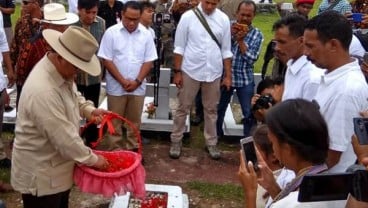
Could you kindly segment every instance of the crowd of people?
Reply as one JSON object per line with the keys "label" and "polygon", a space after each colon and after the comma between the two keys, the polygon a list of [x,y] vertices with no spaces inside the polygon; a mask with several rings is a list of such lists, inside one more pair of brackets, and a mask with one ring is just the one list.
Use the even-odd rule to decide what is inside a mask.
{"label": "crowd of people", "polygon": [[[173,159],[179,159],[182,152],[182,143],[186,119],[195,100],[199,121],[204,120],[204,138],[209,157],[215,160],[221,159],[221,151],[218,147],[218,140],[224,136],[223,125],[226,109],[235,91],[240,101],[244,137],[253,136],[259,164],[253,164],[240,155],[239,178],[244,191],[244,206],[248,208],[257,207],[354,207],[368,205],[350,196],[346,200],[308,203],[298,202],[299,187],[306,174],[342,173],[353,164],[360,163],[368,168],[368,146],[360,145],[354,135],[353,117],[367,116],[368,102],[368,88],[366,77],[368,65],[363,59],[365,48],[352,29],[364,29],[368,22],[368,14],[363,14],[360,24],[352,24],[352,12],[365,10],[357,3],[352,6],[345,0],[323,0],[316,16],[309,19],[309,13],[314,5],[314,0],[296,0],[294,11],[280,11],[281,18],[272,25],[273,37],[267,48],[265,58],[266,68],[270,59],[274,59],[271,76],[263,79],[257,86],[254,77],[254,65],[260,55],[264,34],[252,23],[257,13],[257,5],[251,0],[238,1],[212,0],[161,0],[150,2],[106,0],[68,0],[69,13],[60,3],[46,3],[42,0],[22,0],[21,15],[17,21],[13,33],[10,17],[15,7],[14,2],[0,1],[0,62],[6,69],[8,82],[0,70],[0,124],[4,108],[10,102],[5,88],[15,85],[17,90],[17,115],[11,161],[4,152],[4,146],[0,140],[0,168],[11,168],[11,186],[0,181],[0,192],[14,189],[22,194],[23,206],[27,208],[68,207],[69,194],[73,183],[73,167],[78,163],[104,170],[110,165],[105,158],[94,153],[90,147],[97,137],[98,125],[104,115],[113,112],[129,119],[139,130],[146,89],[146,80],[158,59],[160,67],[170,68],[172,72],[172,81],[178,89],[177,97],[178,106],[174,115],[168,155]],[[111,151],[123,149],[138,152],[139,145],[131,128],[121,121],[116,120],[112,123],[115,133],[106,133],[103,141],[96,148],[100,150]],[[102,80],[106,81],[107,109],[98,109]],[[96,124],[85,130],[86,137],[81,138],[79,131],[81,117]],[[162,16],[158,26],[154,13]],[[158,39],[162,48],[155,47]]]}

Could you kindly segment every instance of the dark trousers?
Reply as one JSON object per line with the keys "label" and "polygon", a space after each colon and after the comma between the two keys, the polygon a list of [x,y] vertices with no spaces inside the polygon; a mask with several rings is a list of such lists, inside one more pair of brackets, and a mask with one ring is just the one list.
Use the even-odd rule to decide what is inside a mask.
{"label": "dark trousers", "polygon": [[[80,93],[87,99],[85,100],[89,100],[93,102],[96,108],[98,108],[99,103],[100,89],[101,85],[99,84],[96,84],[87,86],[81,85],[77,85],[77,88]],[[88,128],[84,130],[82,137],[86,140],[86,144],[89,146],[91,146],[91,142],[93,142],[97,140],[98,136],[98,130],[97,125],[93,124],[91,124]]]}
{"label": "dark trousers", "polygon": [[100,89],[101,85],[99,84],[95,84],[93,85],[86,86],[82,85],[77,85],[77,88],[80,93],[88,100],[92,101],[94,103],[95,107],[98,107],[99,103]]}
{"label": "dark trousers", "polygon": [[202,101],[202,97],[201,90],[199,90],[195,98],[195,108],[196,106],[195,111],[196,117],[201,118],[199,119],[203,120],[204,114]]}
{"label": "dark trousers", "polygon": [[68,191],[57,193],[58,194],[49,195],[38,197],[31,194],[22,194],[23,206],[25,208],[68,208],[70,190],[66,190]]}
{"label": "dark trousers", "polygon": [[243,133],[245,137],[249,136],[250,135],[250,131],[253,124],[252,120],[251,105],[251,99],[254,93],[254,83],[251,83],[243,87],[232,87],[230,91],[228,91],[225,89],[221,89],[221,95],[220,100],[218,106],[218,114],[216,126],[217,130],[217,135],[219,136],[223,136],[224,132],[223,131],[223,124],[226,111],[227,108],[233,94],[235,88],[240,103],[243,115]]}
{"label": "dark trousers", "polygon": [[18,112],[18,107],[20,96],[22,91],[23,85],[16,85],[17,93],[16,100],[16,104],[17,110]]}

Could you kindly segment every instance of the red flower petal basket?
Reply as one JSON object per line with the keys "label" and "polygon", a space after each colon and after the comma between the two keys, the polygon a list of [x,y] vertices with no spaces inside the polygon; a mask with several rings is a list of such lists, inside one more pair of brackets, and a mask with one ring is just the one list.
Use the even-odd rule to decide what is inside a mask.
{"label": "red flower petal basket", "polygon": [[[105,115],[100,126],[98,140],[92,144],[92,147],[96,147],[98,143],[102,141],[104,127],[106,126],[110,134],[114,134],[115,131],[111,122],[114,119],[119,119],[126,123],[134,132],[139,144],[138,153],[124,150],[114,151],[106,151],[92,150],[97,154],[104,156],[109,161],[110,167],[104,171],[97,170],[85,165],[76,165],[74,172],[74,182],[80,189],[83,192],[98,194],[102,194],[106,197],[112,197],[116,193],[120,194],[128,191],[133,193],[137,197],[145,197],[145,170],[141,163],[142,158],[141,153],[142,152],[141,137],[139,132],[135,126],[128,120],[114,113]],[[85,126],[86,128],[90,123]]]}

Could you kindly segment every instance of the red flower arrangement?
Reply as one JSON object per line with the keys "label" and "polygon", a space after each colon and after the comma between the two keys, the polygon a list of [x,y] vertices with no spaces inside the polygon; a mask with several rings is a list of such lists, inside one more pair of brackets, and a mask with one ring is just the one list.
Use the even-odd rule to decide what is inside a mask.
{"label": "red flower arrangement", "polygon": [[99,171],[111,173],[114,172],[122,171],[121,170],[129,168],[134,162],[135,161],[133,157],[127,157],[123,158],[118,156],[120,155],[110,154],[104,154],[100,152],[96,154],[99,154],[105,157],[109,164],[109,166],[108,168],[103,170],[99,170]]}
{"label": "red flower arrangement", "polygon": [[155,115],[156,107],[153,102],[151,102],[145,105],[146,106],[146,110],[144,112],[148,113],[148,118],[153,118],[154,113]]}
{"label": "red flower arrangement", "polygon": [[169,193],[161,192],[145,192],[147,193],[145,198],[143,200],[135,198],[130,198],[129,202],[129,206],[130,208],[132,204],[132,207],[149,208],[167,208],[168,194]]}

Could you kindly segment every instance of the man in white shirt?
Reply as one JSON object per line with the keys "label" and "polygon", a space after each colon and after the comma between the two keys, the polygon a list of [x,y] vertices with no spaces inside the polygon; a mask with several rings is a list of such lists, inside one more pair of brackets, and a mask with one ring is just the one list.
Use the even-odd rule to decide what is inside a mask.
{"label": "man in white shirt", "polygon": [[274,38],[275,44],[275,51],[277,56],[284,56],[288,58],[286,74],[285,73],[284,90],[282,100],[301,98],[311,101],[315,96],[323,71],[310,62],[303,53],[304,48],[303,39],[304,28],[307,21],[305,17],[298,14],[290,14],[277,21],[273,26],[273,30],[275,31]]}
{"label": "man in white shirt", "polygon": [[230,22],[228,16],[216,8],[220,0],[201,0],[197,11],[201,13],[212,31],[215,35],[216,41],[211,37],[196,15],[193,10],[187,12],[183,14],[178,24],[175,37],[174,62],[174,82],[178,88],[178,97],[179,105],[174,116],[174,125],[171,137],[170,157],[176,159],[180,157],[182,140],[185,127],[185,121],[190,109],[192,103],[199,89],[201,89],[204,109],[204,135],[206,142],[207,149],[212,159],[220,159],[220,153],[217,147],[217,134],[216,130],[217,110],[217,105],[219,101],[220,93],[221,76],[223,76],[222,82],[222,86],[229,90],[231,86],[231,45]]}
{"label": "man in white shirt", "polygon": [[[103,59],[103,64],[107,70],[106,77],[106,84],[108,109],[126,118],[130,121],[140,130],[141,117],[144,101],[146,87],[146,83],[145,79],[153,66],[153,62],[157,57],[154,41],[151,34],[143,25],[139,24],[142,12],[141,3],[134,1],[129,1],[124,4],[122,15],[122,23],[110,27],[105,33],[102,39],[99,51],[98,56]],[[117,134],[111,135],[109,134],[107,138],[107,146],[102,149],[112,150],[119,149],[126,149],[138,151],[138,143],[132,129],[127,128],[127,142],[123,146],[122,138],[123,134],[121,121],[114,121],[113,124]]]}
{"label": "man in white shirt", "polygon": [[153,15],[155,10],[155,5],[152,3],[148,1],[142,1],[141,3],[140,1],[142,8],[142,14],[140,19],[140,23],[146,28],[148,29],[152,36],[155,41],[155,32],[151,26],[152,26]]}
{"label": "man in white shirt", "polygon": [[330,172],[345,172],[346,169],[355,162],[356,158],[351,143],[351,137],[354,133],[353,126],[353,117],[360,117],[359,112],[368,108],[368,87],[357,60],[350,57],[348,49],[352,38],[352,32],[350,24],[345,17],[335,12],[327,11],[309,20],[304,31],[305,51],[305,55],[317,66],[327,70],[323,76],[315,98],[320,107],[320,111],[324,117],[328,125],[330,140],[328,157],[326,162],[330,169]]}
{"label": "man in white shirt", "polygon": [[[8,84],[5,78],[2,70],[0,70],[0,136],[2,132],[3,115],[4,111],[4,106],[9,104],[9,97],[6,90],[7,86],[11,87],[14,83],[15,79],[14,72],[11,62],[9,52],[9,47],[7,41],[5,32],[3,26],[3,17],[0,11],[0,53],[1,51],[0,58],[0,68],[2,69],[1,64],[2,66],[3,60],[7,68]],[[11,164],[10,160],[7,156],[4,149],[4,145],[0,137],[0,168],[4,169],[5,168],[10,168]],[[10,184],[2,183],[0,180],[0,190],[11,190]]]}
{"label": "man in white shirt", "polygon": [[357,35],[353,35],[352,38],[351,45],[350,43],[349,50],[349,54],[354,57],[357,57],[362,58],[364,56],[365,50],[363,46],[359,40],[356,36]]}

